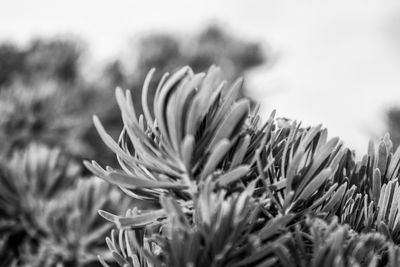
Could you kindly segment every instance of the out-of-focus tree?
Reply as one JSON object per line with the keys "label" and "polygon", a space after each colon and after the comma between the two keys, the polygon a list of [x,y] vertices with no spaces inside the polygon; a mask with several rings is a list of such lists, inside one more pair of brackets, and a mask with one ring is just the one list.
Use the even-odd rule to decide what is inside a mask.
{"label": "out-of-focus tree", "polygon": [[238,75],[241,76],[248,70],[265,62],[266,58],[260,44],[256,42],[247,41],[230,34],[217,25],[212,25],[202,31],[191,43],[190,46],[193,46],[193,49],[187,49],[188,64],[201,71],[205,71],[212,63],[228,69],[228,79],[232,79]]}
{"label": "out-of-focus tree", "polygon": [[107,80],[103,82],[105,83],[105,86],[109,86],[118,85],[122,87],[126,86],[125,85],[125,76],[121,60],[117,59],[107,64],[106,65],[103,72],[106,75],[102,76]]}
{"label": "out-of-focus tree", "polygon": [[55,81],[62,83],[74,84],[79,77],[80,65],[80,60],[85,50],[85,46],[83,42],[77,39],[73,39],[69,37],[45,39],[35,39],[29,43],[26,47],[22,47],[9,43],[0,45],[0,86],[6,86],[15,82],[27,84],[28,85],[37,84],[43,81]]}
{"label": "out-of-focus tree", "polygon": [[75,39],[52,39],[48,40],[42,39],[35,39],[30,45],[26,51],[25,60],[25,77],[33,79],[40,77],[44,79],[56,79],[61,82],[73,83],[77,80],[79,72],[79,61],[84,49],[83,44]]}
{"label": "out-of-focus tree", "polygon": [[1,149],[0,154],[7,155],[11,154],[13,150],[24,148],[33,142],[39,142],[52,147],[60,147],[77,157],[85,156],[90,149],[83,141],[81,136],[85,130],[86,124],[90,125],[90,120],[84,120],[89,114],[78,115],[82,109],[74,105],[76,98],[74,92],[69,92],[65,90],[58,90],[57,84],[48,83],[36,88],[36,87],[27,88],[21,85],[7,88],[0,92],[0,145]]}
{"label": "out-of-focus tree", "polygon": [[387,130],[390,134],[394,147],[398,147],[400,144],[400,107],[391,107],[387,112],[386,114],[386,118]]}
{"label": "out-of-focus tree", "polygon": [[5,43],[0,45],[0,88],[9,84],[14,80],[16,75],[21,75],[24,64],[24,57],[23,52],[19,49],[13,44],[9,43]]}
{"label": "out-of-focus tree", "polygon": [[211,24],[205,28],[196,35],[187,35],[183,36],[168,34],[150,34],[139,39],[135,44],[133,48],[137,57],[136,65],[134,67],[133,73],[130,77],[129,86],[135,93],[140,94],[141,90],[141,85],[150,67],[155,67],[157,70],[152,88],[151,94],[155,92],[155,82],[160,79],[162,73],[175,71],[183,65],[190,65],[195,72],[205,72],[213,63],[219,66],[224,70],[227,80],[231,80],[237,77],[244,76],[247,71],[266,62],[267,56],[262,46],[259,42],[245,40],[231,33],[217,24]]}
{"label": "out-of-focus tree", "polygon": [[91,128],[91,115],[96,112],[95,102],[104,97],[101,93],[97,94],[96,84],[82,76],[82,64],[81,60],[85,55],[85,45],[83,41],[66,36],[66,37],[46,39],[36,39],[30,42],[25,46],[19,46],[12,44],[6,44],[0,45],[0,155],[9,155],[14,149],[21,149],[33,142],[40,142],[52,147],[61,147],[76,157],[83,158],[94,156],[95,150],[83,139],[83,135]]}

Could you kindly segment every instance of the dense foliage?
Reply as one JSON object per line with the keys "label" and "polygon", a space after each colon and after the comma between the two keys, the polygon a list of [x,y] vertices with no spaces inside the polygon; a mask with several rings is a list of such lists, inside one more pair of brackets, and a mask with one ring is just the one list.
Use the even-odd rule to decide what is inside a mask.
{"label": "dense foliage", "polygon": [[[259,44],[243,41],[214,25],[191,37],[168,34],[152,34],[139,37],[132,47],[134,62],[132,69],[127,69],[127,58],[119,58],[102,67],[101,74],[88,79],[83,70],[84,44],[68,40],[33,40],[27,47],[19,48],[7,43],[0,46],[0,266],[46,267],[61,266],[185,267],[193,266],[400,266],[400,189],[398,181],[400,169],[400,151],[396,134],[391,142],[389,135],[383,136],[377,147],[371,142],[366,155],[357,160],[354,153],[337,138],[328,138],[327,130],[320,126],[306,127],[295,121],[276,119],[274,112],[264,124],[252,101],[244,97],[243,79],[228,85],[217,67],[206,68],[213,63],[221,65],[229,81],[266,60]],[[390,130],[396,133],[398,112],[394,109],[388,116]],[[116,89],[116,102],[109,101],[117,84],[133,91]],[[95,113],[99,115],[91,125],[90,116]],[[193,66],[176,69],[184,62]],[[86,168],[82,168],[82,159],[96,159],[84,162]],[[147,71],[149,66],[156,66],[158,70]],[[93,177],[87,170],[106,181]],[[102,167],[105,162],[114,167]]]}
{"label": "dense foliage", "polygon": [[[356,162],[354,153],[344,147],[338,138],[328,138],[327,130],[320,127],[302,127],[300,123],[278,124],[273,115],[262,125],[256,109],[250,110],[249,100],[238,97],[242,81],[238,80],[230,86],[223,82],[218,68],[212,66],[208,72],[195,74],[188,66],[169,76],[165,74],[158,84],[153,106],[148,104],[147,95],[154,70],[150,71],[144,83],[142,98],[143,115],[136,115],[130,91],[116,90],[116,98],[121,111],[124,126],[117,143],[108,135],[98,118],[94,116],[94,123],[103,141],[117,156],[121,169],[103,168],[94,161],[84,163],[95,175],[117,186],[131,198],[150,203],[145,209],[129,209],[124,217],[104,209],[99,213],[118,228],[106,241],[115,263],[121,266],[166,266],[171,267],[208,266],[397,266],[400,262],[400,211],[399,190],[400,147],[395,151],[388,135],[383,137],[377,148],[371,142],[366,156]],[[105,257],[99,257],[105,267],[110,264]]]}
{"label": "dense foliage", "polygon": [[[103,63],[94,67],[90,66],[85,44],[81,41],[68,37],[45,39],[34,39],[25,46],[17,46],[10,43],[0,45],[0,266],[42,266],[46,267],[73,266],[92,267],[101,265],[96,256],[101,255],[104,260],[114,266],[112,252],[108,250],[106,238],[113,225],[98,215],[100,209],[120,215],[137,212],[141,209],[160,206],[157,202],[139,201],[127,196],[120,190],[92,176],[82,164],[82,159],[95,158],[101,163],[106,162],[113,166],[119,165],[115,155],[103,145],[91,120],[92,114],[98,114],[113,137],[117,137],[123,125],[118,112],[118,105],[113,100],[113,88],[118,85],[134,89],[133,94],[140,96],[149,61],[160,69],[175,69],[186,60],[195,65],[198,71],[204,70],[214,61],[226,68],[228,76],[244,75],[247,70],[264,62],[265,58],[260,45],[237,38],[217,26],[210,26],[198,33],[187,35],[183,38],[174,34],[163,34],[161,39],[171,40],[178,47],[179,57],[173,54],[164,53],[165,41],[155,42],[160,34],[141,35],[130,49],[139,53],[140,57],[130,55],[112,59],[109,63]],[[153,101],[155,90],[149,90],[148,102]],[[140,106],[139,96],[138,101],[135,106]]]}
{"label": "dense foliage", "polygon": [[111,226],[99,218],[97,212],[101,208],[110,209],[117,213],[122,208],[127,208],[130,202],[127,198],[111,187],[95,178],[82,176],[80,165],[57,149],[50,149],[44,145],[30,144],[26,150],[14,152],[13,157],[1,166],[0,181],[0,225],[2,250],[0,254],[3,258],[1,262],[1,266],[50,266],[90,266],[86,263],[97,262],[97,253],[104,253],[106,246],[104,238]]}

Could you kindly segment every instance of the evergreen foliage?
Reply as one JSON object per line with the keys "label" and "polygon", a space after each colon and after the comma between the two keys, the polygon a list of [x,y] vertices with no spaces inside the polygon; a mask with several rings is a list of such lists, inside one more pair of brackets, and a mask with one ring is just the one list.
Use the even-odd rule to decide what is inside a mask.
{"label": "evergreen foliage", "polygon": [[[377,148],[371,142],[367,154],[358,162],[353,152],[346,148],[338,138],[328,138],[327,130],[320,126],[304,127],[298,122],[278,123],[273,113],[263,125],[256,109],[250,110],[249,100],[238,97],[242,81],[238,80],[229,87],[222,79],[219,68],[211,67],[208,72],[195,74],[188,66],[171,75],[165,74],[158,83],[153,105],[149,105],[147,95],[154,71],[150,71],[144,82],[141,107],[144,115],[137,116],[130,91],[116,90],[116,98],[121,111],[124,128],[116,142],[107,133],[98,118],[94,116],[94,123],[104,143],[117,155],[121,169],[104,168],[94,161],[85,163],[86,167],[95,175],[117,186],[130,197],[149,204],[145,209],[130,208],[124,216],[102,209],[99,214],[118,228],[106,241],[115,263],[121,266],[141,267],[148,266],[166,267],[249,266],[398,266],[400,259],[399,249],[400,215],[399,187],[400,147],[394,151],[388,134],[383,137]],[[105,267],[110,264],[106,256],[101,256],[100,261]]]}
{"label": "evergreen foliage", "polygon": [[[164,35],[154,34],[139,37],[130,51],[138,51],[139,57],[128,55],[98,64],[95,68],[89,64],[86,45],[72,36],[33,39],[24,46],[7,43],[0,44],[0,266],[44,266],[49,267],[72,266],[93,267],[102,265],[96,258],[99,253],[108,264],[118,266],[112,262],[113,254],[107,248],[106,235],[114,225],[98,215],[98,209],[119,215],[141,213],[153,209],[162,209],[155,189],[153,193],[144,193],[152,198],[133,199],[114,186],[91,176],[82,166],[82,159],[94,158],[102,163],[106,162],[113,166],[119,165],[114,153],[103,145],[91,121],[92,114],[98,114],[113,138],[117,138],[122,126],[118,112],[118,105],[110,100],[113,96],[113,89],[117,85],[140,90],[132,93],[140,95],[141,82],[146,75],[146,67],[153,61],[158,69],[176,69],[183,62],[188,62],[198,71],[204,71],[213,61],[223,66],[228,77],[244,75],[246,71],[263,63],[266,59],[260,44],[239,38],[217,25],[211,25],[198,32],[181,36],[172,33]],[[165,53],[165,40],[170,40],[177,45],[178,54]],[[147,102],[152,106],[155,90],[148,90]],[[139,112],[141,98],[132,99]],[[182,199],[187,199],[186,193],[180,192]],[[155,73],[153,80],[157,80],[159,73]]]}

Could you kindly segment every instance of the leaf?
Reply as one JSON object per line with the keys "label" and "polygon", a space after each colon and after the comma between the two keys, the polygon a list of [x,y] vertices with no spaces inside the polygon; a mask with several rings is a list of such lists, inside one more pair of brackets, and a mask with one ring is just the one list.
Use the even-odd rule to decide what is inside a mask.
{"label": "leaf", "polygon": [[112,138],[110,135],[108,135],[100,121],[98,117],[97,116],[93,116],[93,120],[95,127],[104,143],[116,154],[125,160],[128,161],[132,158],[124,152]]}
{"label": "leaf", "polygon": [[385,143],[383,141],[381,142],[380,142],[378,150],[377,165],[378,170],[379,168],[380,173],[385,174],[386,170],[387,162],[388,151],[387,151]]}
{"label": "leaf", "polygon": [[289,211],[290,206],[291,206],[294,195],[294,191],[288,191],[286,195],[285,196],[284,205],[283,203],[282,208],[285,212],[285,214],[288,209]]}
{"label": "leaf", "polygon": [[149,125],[152,129],[154,131],[153,119],[148,105],[148,101],[147,96],[148,98],[148,92],[150,84],[150,83],[155,72],[155,68],[152,68],[146,76],[142,89],[142,96],[141,100],[142,102],[142,106],[143,112],[147,121],[147,125]]}
{"label": "leaf", "polygon": [[395,188],[394,191],[392,195],[392,200],[390,204],[390,208],[389,215],[387,222],[388,222],[388,226],[392,229],[394,228],[394,222],[396,214],[400,211],[398,211],[398,206],[400,194],[400,190],[398,182],[396,180],[395,184]]}
{"label": "leaf", "polygon": [[195,139],[193,135],[186,135],[184,139],[182,144],[181,153],[181,158],[182,158],[187,170],[190,171],[191,167],[191,162],[193,155]]}
{"label": "leaf", "polygon": [[224,174],[217,178],[218,180],[217,179],[218,184],[222,186],[226,186],[231,183],[235,182],[249,173],[250,169],[250,166],[248,165],[242,165]]}
{"label": "leaf", "polygon": [[289,222],[293,219],[294,215],[292,214],[286,214],[288,215],[283,215],[273,218],[269,221],[267,223],[259,232],[258,235],[263,241],[268,239],[272,237],[274,235],[278,234],[278,233],[280,229],[284,229]]}
{"label": "leaf", "polygon": [[211,128],[216,128],[222,119],[227,113],[229,109],[238,97],[239,94],[243,84],[243,79],[239,77],[233,84],[226,93],[224,98],[223,99],[218,111],[210,127]]}
{"label": "leaf", "polygon": [[385,213],[390,194],[388,193],[389,189],[389,185],[387,184],[383,184],[381,191],[380,198],[377,207],[378,207],[378,211],[377,222],[378,223],[382,220]]}
{"label": "leaf", "polygon": [[[102,210],[99,210],[100,217],[101,216],[107,220],[116,224],[118,228],[123,228],[130,227],[141,228],[147,225],[155,222],[159,219],[166,216],[165,210],[162,209],[140,214],[133,216],[121,217]],[[115,242],[114,240],[113,243]]]}
{"label": "leaf", "polygon": [[201,117],[204,117],[210,108],[210,107],[213,102],[214,101],[210,101],[210,97],[215,89],[219,85],[221,85],[221,72],[220,68],[214,65],[212,65],[208,70],[206,75],[198,92],[198,97]]}
{"label": "leaf", "polygon": [[229,150],[231,146],[231,142],[226,139],[222,139],[224,140],[219,141],[213,149],[210,154],[200,176],[200,177],[204,178],[213,172],[223,158]]}
{"label": "leaf", "polygon": [[342,201],[346,191],[347,187],[347,183],[343,183],[338,189],[329,200],[325,205],[323,209],[323,212],[328,212],[334,215],[337,209],[340,205]]}
{"label": "leaf", "polygon": [[188,115],[188,108],[190,108],[191,103],[196,93],[197,88],[201,85],[205,75],[204,73],[199,73],[201,74],[196,74],[188,81],[184,83],[177,89],[176,96],[177,103],[176,106],[176,125],[178,141],[185,135],[186,124],[186,120]]}
{"label": "leaf", "polygon": [[274,191],[279,191],[287,187],[287,179],[282,179],[270,185],[269,188]]}
{"label": "leaf", "polygon": [[118,252],[114,251],[111,252],[113,257],[117,263],[121,266],[128,266],[130,265],[128,261],[121,256]]}
{"label": "leaf", "polygon": [[335,191],[338,186],[338,183],[336,183],[331,186],[330,187],[326,192],[325,191],[322,197],[321,197],[312,204],[311,207],[312,210],[320,206],[329,198],[333,195]]}
{"label": "leaf", "polygon": [[193,135],[193,137],[196,133],[199,122],[201,118],[200,116],[201,112],[200,109],[199,102],[198,98],[195,98],[193,102],[191,104],[189,108],[188,114],[186,118],[185,129],[185,134],[188,135]]}
{"label": "leaf", "polygon": [[378,203],[380,197],[381,185],[381,174],[379,168],[377,168],[376,170],[375,168],[372,178],[372,198],[375,203]]}
{"label": "leaf", "polygon": [[287,191],[291,191],[292,189],[292,183],[295,176],[299,168],[299,165],[303,158],[304,157],[306,156],[303,149],[301,148],[299,148],[296,152],[296,153],[292,160],[290,161],[286,175],[287,185]]}
{"label": "leaf", "polygon": [[310,129],[306,134],[304,138],[302,139],[301,144],[305,149],[321,130],[322,126],[321,124],[316,126],[315,126]]}
{"label": "leaf", "polygon": [[[175,151],[179,153],[180,134],[178,134],[179,130],[176,128],[177,120],[176,122],[177,116],[176,108],[177,102],[177,96],[175,93],[171,93],[166,103],[165,113],[166,115],[166,122],[167,128],[169,135],[170,144],[167,144]],[[180,82],[182,83],[186,82],[184,80]]]}
{"label": "leaf", "polygon": [[105,178],[107,175],[106,171],[101,168],[95,161],[89,162],[86,160],[84,160],[83,163],[86,168],[96,176],[100,178],[105,179]]}
{"label": "leaf", "polygon": [[301,199],[306,200],[316,192],[328,179],[332,174],[332,170],[329,168],[322,170],[316,177],[309,182],[301,193],[296,199]]}
{"label": "leaf", "polygon": [[232,169],[233,168],[240,164],[242,164],[247,151],[250,143],[250,139],[251,139],[250,135],[246,134],[240,141],[235,150],[235,154],[234,154],[230,168]]}
{"label": "leaf", "polygon": [[160,90],[158,97],[154,100],[157,104],[154,109],[155,115],[163,136],[168,139],[169,137],[169,133],[167,128],[166,113],[167,98],[169,93],[176,88],[175,85],[180,81],[187,75],[190,75],[191,69],[187,66],[182,68],[173,75],[168,79]]}
{"label": "leaf", "polygon": [[171,189],[181,189],[186,188],[186,186],[175,183],[168,182],[162,181],[158,181],[146,179],[144,179],[121,173],[117,172],[112,172],[108,174],[108,177],[107,181],[113,184],[124,187],[132,189],[148,188]]}
{"label": "leaf", "polygon": [[[213,147],[221,140],[225,138],[229,140],[234,133],[233,131],[237,128],[240,123],[243,123],[244,119],[247,118],[248,113],[250,108],[248,100],[241,100],[234,104],[231,111],[222,122],[209,145],[209,147]],[[240,132],[235,133],[239,134]]]}
{"label": "leaf", "polygon": [[160,219],[167,216],[165,210],[161,209],[161,210],[150,211],[145,213],[133,216],[122,217],[118,217],[114,220],[118,228],[125,228],[130,227],[137,228],[141,228],[147,225],[157,222]]}
{"label": "leaf", "polygon": [[105,219],[111,222],[115,223],[116,219],[119,216],[117,216],[106,211],[100,210],[98,212],[100,216],[101,216]]}
{"label": "leaf", "polygon": [[99,256],[97,256],[99,261],[103,267],[110,267],[104,260],[101,256],[97,255]]}
{"label": "leaf", "polygon": [[[137,125],[138,121],[132,102],[130,106],[128,103],[129,97],[125,97],[125,96],[122,89],[118,87],[117,87],[115,91],[116,99],[119,107],[123,116],[127,119]],[[127,90],[127,95],[130,96],[130,93],[128,93],[129,91]]]}
{"label": "leaf", "polygon": [[387,175],[388,179],[394,179],[398,172],[398,171],[400,164],[400,145],[396,150],[396,151],[391,160],[388,168]]}
{"label": "leaf", "polygon": [[[337,138],[333,138],[321,148],[321,150],[316,152],[314,155],[313,159],[313,163],[310,169],[305,176],[304,180],[304,183],[313,176],[318,169],[321,168],[321,164],[329,157],[334,149],[338,144],[339,143],[339,139]],[[337,166],[331,166],[331,168],[335,168]]]}

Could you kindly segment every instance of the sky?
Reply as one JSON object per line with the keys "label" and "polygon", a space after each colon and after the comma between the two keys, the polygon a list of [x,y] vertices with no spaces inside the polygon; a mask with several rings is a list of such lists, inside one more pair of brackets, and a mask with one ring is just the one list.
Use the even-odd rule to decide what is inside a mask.
{"label": "sky", "polygon": [[384,133],[384,111],[391,105],[400,105],[400,1],[394,0],[259,0],[206,0],[198,1],[180,0],[158,1],[152,0],[140,1],[130,0],[96,1],[68,0],[15,0],[3,2],[0,18],[0,40],[8,40],[23,43],[36,36],[50,36],[67,33],[79,36],[88,41],[93,58],[104,59],[121,54],[132,35],[153,31],[168,31],[193,32],[210,20],[221,22],[236,34],[246,39],[259,40],[278,58],[273,67],[261,67],[249,75],[248,80],[251,89],[250,94],[262,102],[262,113],[266,116],[275,108],[277,115],[303,121],[303,125],[315,125],[321,123],[328,128],[331,136],[340,136],[346,145],[362,153],[366,152],[368,139],[372,137],[377,138]]}

